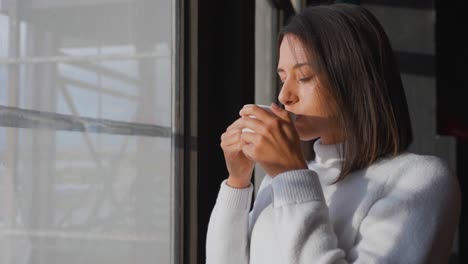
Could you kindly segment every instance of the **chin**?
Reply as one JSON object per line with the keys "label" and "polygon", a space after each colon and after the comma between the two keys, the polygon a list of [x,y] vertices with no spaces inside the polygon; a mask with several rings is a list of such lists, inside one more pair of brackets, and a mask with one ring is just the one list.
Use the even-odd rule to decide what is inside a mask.
{"label": "chin", "polygon": [[321,135],[321,131],[320,127],[323,126],[323,118],[317,117],[309,116],[305,120],[305,116],[301,116],[299,121],[297,120],[296,119],[295,126],[295,127],[301,141],[310,141],[319,138]]}
{"label": "chin", "polygon": [[318,136],[316,137],[300,137],[300,140],[305,142],[314,140],[320,138]]}
{"label": "chin", "polygon": [[320,137],[320,136],[315,133],[310,133],[312,132],[306,133],[304,133],[299,130],[297,130],[299,137],[300,140],[303,141],[309,141],[314,140]]}

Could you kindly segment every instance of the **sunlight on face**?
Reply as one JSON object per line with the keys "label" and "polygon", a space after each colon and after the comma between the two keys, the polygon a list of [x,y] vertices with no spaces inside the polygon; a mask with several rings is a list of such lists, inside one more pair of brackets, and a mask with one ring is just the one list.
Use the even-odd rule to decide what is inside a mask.
{"label": "sunlight on face", "polygon": [[329,137],[333,132],[332,125],[335,121],[331,116],[328,105],[330,101],[326,99],[320,91],[323,87],[320,84],[320,75],[314,66],[313,56],[308,55],[300,40],[292,35],[289,34],[284,36],[280,46],[280,55],[277,72],[282,83],[282,87],[278,99],[285,107],[285,109],[294,113],[297,115],[295,125],[301,140],[306,141],[321,137],[323,143],[327,143]]}

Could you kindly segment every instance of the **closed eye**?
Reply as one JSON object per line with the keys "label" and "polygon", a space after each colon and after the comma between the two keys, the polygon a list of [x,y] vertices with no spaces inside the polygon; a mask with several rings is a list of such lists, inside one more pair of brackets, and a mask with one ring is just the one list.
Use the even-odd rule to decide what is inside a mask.
{"label": "closed eye", "polygon": [[307,82],[311,80],[314,76],[308,76],[310,77],[306,77],[298,79],[299,82]]}
{"label": "closed eye", "polygon": [[285,81],[284,81],[280,78],[278,78],[279,83],[280,85],[284,85]]}

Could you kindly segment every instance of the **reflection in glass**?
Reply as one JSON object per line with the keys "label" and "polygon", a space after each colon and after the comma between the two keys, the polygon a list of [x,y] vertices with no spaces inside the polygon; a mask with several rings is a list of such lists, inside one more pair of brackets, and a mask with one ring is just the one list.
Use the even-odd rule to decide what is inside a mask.
{"label": "reflection in glass", "polygon": [[[131,258],[136,254],[144,253],[149,260],[168,260],[170,233],[171,226],[169,204],[167,199],[170,195],[169,167],[165,165],[170,163],[170,139],[96,134],[56,131],[37,131],[26,129],[0,128],[0,152],[2,176],[0,183],[0,191],[13,186],[6,186],[7,178],[15,174],[13,192],[6,198],[4,191],[0,211],[0,227],[5,227],[5,222],[10,222],[9,228],[3,230],[0,240],[1,244],[9,243],[15,248],[17,244],[27,245],[28,250],[21,249],[21,254],[29,255],[29,260],[40,257],[62,263],[96,263],[100,260],[110,263],[128,263],[120,260]],[[5,163],[10,151],[5,144],[8,133],[18,138],[16,148],[17,160],[12,164]],[[13,263],[27,263],[15,258]],[[75,262],[70,262],[70,258],[77,258]],[[147,248],[153,248],[145,253]],[[107,252],[117,250],[111,254]]]}
{"label": "reflection in glass", "polygon": [[[47,112],[46,118],[38,120],[36,115],[16,120],[18,125],[0,126],[0,264],[80,264],[107,263],[120,264],[173,263],[174,217],[172,176],[173,156],[173,138],[167,133],[161,136],[144,136],[150,133],[129,129],[146,125],[171,131],[173,111],[173,19],[172,0],[157,1],[149,0],[37,0],[33,1],[0,1],[0,118],[11,112],[24,113],[23,109]],[[83,129],[79,131],[68,131],[54,127],[54,121],[59,122],[61,118],[82,122]],[[114,130],[110,127],[103,133],[94,133],[98,130],[86,130],[89,120],[111,126],[118,123],[125,127]],[[118,134],[127,128],[134,133]],[[28,122],[29,128],[21,128],[22,122]],[[47,126],[39,126],[39,122],[49,122]],[[110,123],[105,120],[120,121]]]}

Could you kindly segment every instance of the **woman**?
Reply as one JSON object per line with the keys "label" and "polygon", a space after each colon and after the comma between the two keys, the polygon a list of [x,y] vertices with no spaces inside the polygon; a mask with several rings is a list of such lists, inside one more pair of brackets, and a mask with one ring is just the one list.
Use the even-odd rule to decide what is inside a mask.
{"label": "woman", "polygon": [[[364,8],[352,5],[339,4],[308,8],[293,18],[280,34],[278,74],[282,82],[282,88],[278,98],[285,110],[272,103],[270,113],[257,106],[245,106],[240,112],[241,117],[228,127],[221,137],[221,143],[230,177],[223,181],[210,219],[207,236],[207,264],[231,263],[242,264],[346,263],[447,263],[459,218],[460,196],[458,184],[445,163],[437,157],[417,155],[407,151],[412,135],[408,110],[400,76],[388,38],[374,16]],[[250,182],[255,162],[268,173],[262,182],[252,210],[249,213],[253,188]],[[300,142],[319,138],[314,143],[315,159],[307,164],[300,149]],[[287,111],[296,113],[296,120],[291,120]],[[241,132],[244,127],[255,132]]]}

